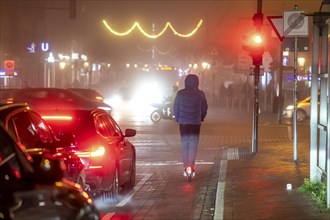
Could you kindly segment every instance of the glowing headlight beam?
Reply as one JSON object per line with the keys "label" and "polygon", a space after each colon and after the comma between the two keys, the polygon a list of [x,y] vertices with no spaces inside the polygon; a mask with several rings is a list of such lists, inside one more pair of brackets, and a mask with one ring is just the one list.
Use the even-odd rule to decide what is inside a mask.
{"label": "glowing headlight beam", "polygon": [[168,28],[170,28],[172,31],[174,35],[178,36],[183,38],[190,37],[196,33],[202,24],[203,22],[203,20],[201,19],[196,26],[192,31],[186,34],[179,33],[171,24],[170,22],[167,22],[162,30],[157,34],[150,34],[145,31],[137,21],[135,22],[134,23],[131,28],[130,27],[127,31],[121,32],[116,31],[112,28],[108,24],[105,19],[102,21],[106,28],[113,34],[119,36],[125,36],[129,34],[136,28],[138,28],[143,35],[149,38],[154,39],[155,39],[163,35]]}

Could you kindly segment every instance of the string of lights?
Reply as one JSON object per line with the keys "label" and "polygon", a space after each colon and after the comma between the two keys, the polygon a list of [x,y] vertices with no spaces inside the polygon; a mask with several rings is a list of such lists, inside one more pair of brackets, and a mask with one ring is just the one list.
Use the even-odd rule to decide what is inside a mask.
{"label": "string of lights", "polygon": [[131,28],[130,27],[127,31],[121,32],[115,31],[114,29],[110,27],[106,21],[107,20],[103,20],[103,23],[108,30],[113,34],[119,36],[125,36],[131,33],[135,28],[139,29],[142,34],[148,38],[154,39],[158,38],[163,35],[168,28],[170,28],[172,31],[174,35],[184,38],[190,37],[196,33],[202,24],[203,22],[203,20],[201,19],[196,26],[192,31],[186,34],[179,33],[171,24],[170,22],[167,22],[162,30],[157,34],[150,34],[145,31],[137,21],[135,21]]}

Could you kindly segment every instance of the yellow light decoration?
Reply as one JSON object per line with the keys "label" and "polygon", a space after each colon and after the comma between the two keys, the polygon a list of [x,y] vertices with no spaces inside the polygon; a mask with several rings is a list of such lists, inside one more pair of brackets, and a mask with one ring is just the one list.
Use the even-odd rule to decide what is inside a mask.
{"label": "yellow light decoration", "polygon": [[137,21],[135,22],[134,22],[133,26],[126,31],[124,32],[118,32],[111,28],[105,20],[103,20],[103,23],[110,32],[118,36],[125,36],[129,34],[136,28],[138,28],[142,34],[149,38],[154,39],[158,38],[159,37],[164,34],[168,27],[169,28],[172,30],[173,34],[183,38],[190,37],[195,34],[202,24],[203,22],[203,20],[201,19],[194,29],[189,33],[185,34],[180,33],[176,31],[174,27],[172,26],[170,22],[167,22],[162,30],[157,34],[150,34],[145,31]]}

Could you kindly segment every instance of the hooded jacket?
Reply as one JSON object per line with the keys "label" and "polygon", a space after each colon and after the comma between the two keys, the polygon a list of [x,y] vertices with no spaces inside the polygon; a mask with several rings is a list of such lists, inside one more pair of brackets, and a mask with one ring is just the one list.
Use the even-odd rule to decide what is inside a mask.
{"label": "hooded jacket", "polygon": [[206,116],[208,108],[206,97],[204,92],[198,88],[199,84],[199,80],[198,76],[193,74],[188,74],[185,80],[185,88],[177,92],[174,102],[174,114],[176,121],[180,124],[191,124],[196,125],[201,124],[201,120],[202,122]]}

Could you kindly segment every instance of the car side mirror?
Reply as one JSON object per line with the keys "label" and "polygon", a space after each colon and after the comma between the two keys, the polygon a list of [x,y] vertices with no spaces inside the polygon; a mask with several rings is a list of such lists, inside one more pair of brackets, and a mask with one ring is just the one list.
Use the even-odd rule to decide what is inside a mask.
{"label": "car side mirror", "polygon": [[61,162],[53,157],[53,155],[48,153],[47,153],[42,154],[33,156],[33,162],[32,164],[34,169],[34,173],[33,178],[35,183],[38,184],[49,184],[49,185],[53,184],[58,181],[60,181],[63,177],[63,171]]}
{"label": "car side mirror", "polygon": [[124,136],[127,137],[131,137],[135,136],[137,132],[136,131],[135,129],[125,129],[125,133]]}

